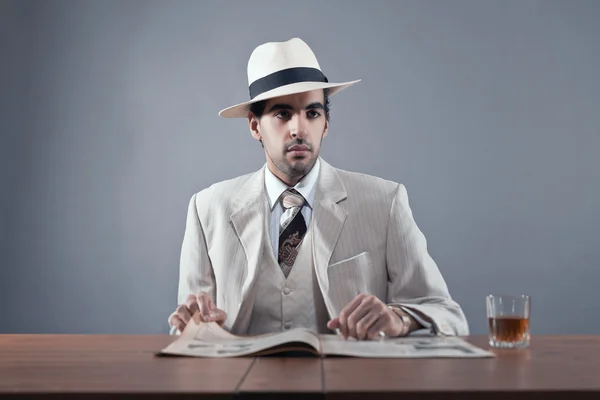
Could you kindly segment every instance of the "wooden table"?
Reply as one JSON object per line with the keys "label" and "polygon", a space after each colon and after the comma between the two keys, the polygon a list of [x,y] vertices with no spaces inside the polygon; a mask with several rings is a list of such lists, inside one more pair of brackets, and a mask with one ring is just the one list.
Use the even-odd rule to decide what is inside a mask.
{"label": "wooden table", "polygon": [[[485,359],[369,359],[345,358],[281,357],[214,359],[167,357],[155,357],[154,353],[175,339],[168,336],[93,335],[0,335],[0,398],[42,398],[67,399],[92,398],[97,399],[144,398],[277,398],[283,396],[297,398],[356,399],[360,398],[445,399],[485,398],[494,399],[600,399],[600,336],[535,336],[528,350],[496,350],[497,357]],[[468,341],[487,349],[486,337],[469,337]]]}

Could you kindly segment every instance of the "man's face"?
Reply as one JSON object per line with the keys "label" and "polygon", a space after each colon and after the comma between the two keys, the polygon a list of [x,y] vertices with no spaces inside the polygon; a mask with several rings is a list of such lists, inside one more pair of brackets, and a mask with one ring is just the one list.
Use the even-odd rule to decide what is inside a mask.
{"label": "man's face", "polygon": [[258,121],[253,115],[249,116],[250,129],[253,135],[257,140],[261,140],[266,153],[267,163],[274,174],[287,183],[295,183],[310,171],[319,155],[322,139],[327,135],[328,125],[324,109],[324,94],[322,89],[313,91],[274,98],[267,101],[263,115]]}

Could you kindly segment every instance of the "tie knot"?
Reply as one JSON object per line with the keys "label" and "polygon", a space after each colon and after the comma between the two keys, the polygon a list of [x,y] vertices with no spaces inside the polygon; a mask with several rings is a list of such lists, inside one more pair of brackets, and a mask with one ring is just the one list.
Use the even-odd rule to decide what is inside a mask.
{"label": "tie knot", "polygon": [[305,201],[302,195],[294,189],[287,189],[282,195],[282,204],[285,209],[289,209],[295,207],[302,207]]}

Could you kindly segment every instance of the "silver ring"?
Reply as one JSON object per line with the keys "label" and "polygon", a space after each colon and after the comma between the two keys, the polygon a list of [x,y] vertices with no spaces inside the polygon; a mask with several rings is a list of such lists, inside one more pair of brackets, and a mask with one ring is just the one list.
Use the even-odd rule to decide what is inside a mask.
{"label": "silver ring", "polygon": [[384,339],[386,338],[386,334],[382,331],[379,331],[378,333],[379,339]]}

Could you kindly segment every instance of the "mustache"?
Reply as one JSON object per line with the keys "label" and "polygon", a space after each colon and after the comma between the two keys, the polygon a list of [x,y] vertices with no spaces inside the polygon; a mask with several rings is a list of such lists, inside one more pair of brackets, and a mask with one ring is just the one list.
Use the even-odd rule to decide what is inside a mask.
{"label": "mustache", "polygon": [[312,144],[311,144],[304,139],[295,139],[291,141],[286,143],[285,146],[286,152],[289,152],[292,147],[297,145],[306,146],[310,152],[313,148]]}

